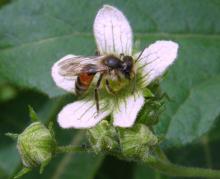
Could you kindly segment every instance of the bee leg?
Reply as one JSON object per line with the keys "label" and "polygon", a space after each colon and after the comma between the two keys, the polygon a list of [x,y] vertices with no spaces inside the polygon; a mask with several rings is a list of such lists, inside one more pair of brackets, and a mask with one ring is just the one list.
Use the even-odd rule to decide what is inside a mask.
{"label": "bee leg", "polygon": [[99,113],[99,96],[98,92],[103,76],[103,75],[102,73],[99,77],[99,78],[96,84],[95,93],[95,97],[96,105],[97,113]]}
{"label": "bee leg", "polygon": [[117,72],[116,74],[118,81],[122,81],[121,77]]}
{"label": "bee leg", "polygon": [[106,78],[106,85],[107,91],[113,95],[115,95],[116,94],[114,90],[112,89],[108,80]]}

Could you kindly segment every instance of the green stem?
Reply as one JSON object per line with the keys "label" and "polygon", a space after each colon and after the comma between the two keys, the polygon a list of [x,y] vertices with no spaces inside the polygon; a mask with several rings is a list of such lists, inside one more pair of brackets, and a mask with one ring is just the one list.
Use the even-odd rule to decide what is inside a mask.
{"label": "green stem", "polygon": [[64,153],[79,152],[87,152],[91,151],[87,148],[83,146],[78,146],[68,145],[66,146],[61,146],[57,147],[56,153]]}
{"label": "green stem", "polygon": [[[166,157],[166,156],[160,148],[157,148],[156,152],[159,158],[155,157],[156,156],[151,156],[143,159],[143,162],[147,164],[151,167],[159,171],[160,172],[170,176],[183,177],[194,177],[213,178],[220,178],[220,170],[216,170],[200,168],[192,167],[187,167],[176,165],[170,162]],[[77,146],[70,145],[66,146],[61,146],[57,147],[57,149],[56,153],[68,153],[75,152],[91,152],[91,149],[87,147],[83,146]]]}
{"label": "green stem", "polygon": [[155,152],[159,159],[166,161],[166,162],[170,162],[163,150],[158,146],[156,147],[155,148]]}
{"label": "green stem", "polygon": [[220,178],[220,170],[205,169],[201,168],[191,167],[186,167],[173,164],[169,162],[158,159],[152,156],[148,158],[143,161],[153,168],[165,174],[170,176],[189,177],[197,177],[214,178]]}

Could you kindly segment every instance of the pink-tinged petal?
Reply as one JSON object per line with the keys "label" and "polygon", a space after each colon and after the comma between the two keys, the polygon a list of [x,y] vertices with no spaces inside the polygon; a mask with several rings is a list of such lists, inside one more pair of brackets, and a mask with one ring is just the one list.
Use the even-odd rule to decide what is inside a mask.
{"label": "pink-tinged petal", "polygon": [[63,128],[90,128],[94,126],[104,118],[110,114],[110,109],[105,106],[104,102],[100,101],[99,102],[100,106],[100,110],[98,114],[97,111],[95,103],[92,101],[78,101],[67,105],[62,109],[58,115],[58,121],[59,125]]}
{"label": "pink-tinged petal", "polygon": [[136,70],[142,70],[143,72],[143,81],[144,85],[147,85],[157,78],[164,74],[164,73],[169,66],[174,62],[177,56],[178,50],[178,44],[172,41],[156,41],[155,43],[151,44],[148,48],[144,49],[143,53],[141,52],[140,52],[134,56],[138,57],[141,53],[141,55],[138,60],[139,65],[141,66]]}
{"label": "pink-tinged petal", "polygon": [[78,76],[66,76],[61,73],[61,71],[62,71],[60,66],[59,65],[60,63],[64,61],[72,58],[76,57],[78,56],[70,55],[66,55],[66,56],[62,58],[53,65],[51,70],[51,74],[53,79],[57,86],[69,92],[75,93],[75,85],[77,77]]}
{"label": "pink-tinged petal", "polygon": [[123,53],[126,55],[131,55],[132,51],[132,30],[128,21],[121,11],[114,7],[109,5],[104,5],[98,12],[95,19],[93,28],[94,30],[95,40],[96,38],[97,47],[101,55],[106,54],[114,54],[118,56]]}
{"label": "pink-tinged petal", "polygon": [[114,120],[113,124],[114,126],[123,127],[131,127],[134,123],[137,117],[138,113],[144,104],[144,98],[142,95],[135,93],[134,95],[130,96],[125,99],[121,101],[120,102],[118,107],[113,113],[113,120]]}

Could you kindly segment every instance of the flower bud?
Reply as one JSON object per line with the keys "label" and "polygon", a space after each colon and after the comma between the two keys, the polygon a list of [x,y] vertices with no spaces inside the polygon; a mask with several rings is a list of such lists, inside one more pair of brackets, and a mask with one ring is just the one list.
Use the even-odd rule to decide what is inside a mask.
{"label": "flower bud", "polygon": [[109,122],[105,120],[103,120],[95,127],[88,130],[88,135],[90,144],[95,153],[103,152],[104,151],[106,152],[111,151],[111,152],[115,150],[119,145],[117,141],[117,133],[115,128],[109,124]]}
{"label": "flower bud", "polygon": [[56,147],[56,142],[53,136],[47,128],[40,122],[35,122],[28,126],[19,136],[18,134],[17,147],[22,160],[23,165],[27,168],[32,168],[40,165],[44,165],[44,163],[48,163],[51,159],[53,154],[54,154]]}
{"label": "flower bud", "polygon": [[106,152],[111,155],[113,155],[126,160],[140,160],[148,158],[150,154],[150,150],[154,145],[158,144],[158,139],[146,125],[140,124],[136,124],[134,127],[130,128],[117,128],[111,125],[108,121],[104,120],[103,120],[95,127],[88,130],[88,134],[89,140],[91,147],[95,153]]}
{"label": "flower bud", "polygon": [[158,143],[158,139],[157,138],[146,125],[140,124],[138,124],[133,127],[134,128],[126,129],[119,129],[119,137],[121,148],[122,153],[125,158],[132,159],[142,159],[140,158],[145,157],[149,156],[149,149],[150,147],[155,145]]}

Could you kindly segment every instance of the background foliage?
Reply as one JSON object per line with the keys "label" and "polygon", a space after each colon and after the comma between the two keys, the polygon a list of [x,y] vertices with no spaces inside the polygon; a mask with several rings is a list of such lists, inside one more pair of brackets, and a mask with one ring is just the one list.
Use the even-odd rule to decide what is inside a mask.
{"label": "background foliage", "polygon": [[[134,31],[136,41],[140,42],[142,49],[155,40],[168,39],[178,42],[180,46],[178,59],[162,82],[162,88],[168,95],[170,99],[165,102],[166,110],[162,113],[160,122],[155,129],[158,134],[164,135],[166,139],[162,146],[173,162],[190,166],[195,166],[219,168],[220,166],[218,150],[220,146],[220,122],[219,118],[220,110],[220,35],[220,2],[216,0],[185,0],[181,1],[175,0],[135,1],[131,0],[117,1],[106,1],[96,0],[92,1],[82,0],[0,0],[0,137],[0,179],[10,178],[21,166],[18,154],[12,141],[4,136],[5,132],[21,132],[29,123],[27,104],[32,105],[46,124],[50,120],[56,120],[56,115],[63,105],[75,99],[69,95],[62,96],[66,93],[55,86],[50,75],[50,69],[53,63],[66,54],[93,55],[95,50],[95,44],[92,32],[92,24],[97,11],[104,4],[111,4],[121,9],[128,18]],[[140,164],[124,162],[112,157],[98,156],[87,154],[65,154],[58,157],[52,161],[40,178],[50,179],[71,178],[89,179],[94,178],[100,179],[121,178],[135,179],[148,178],[152,179],[161,178],[168,178]],[[73,130],[63,130],[56,126],[56,135],[61,145],[72,143],[76,144],[81,142],[84,138],[83,131]],[[39,173],[36,171],[29,174],[23,178],[39,178]]]}

